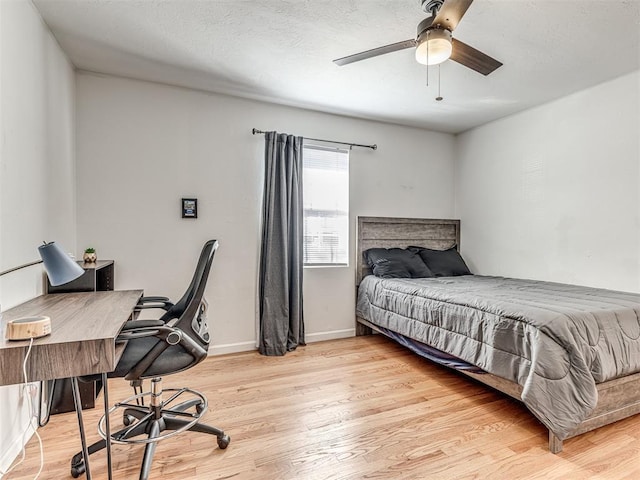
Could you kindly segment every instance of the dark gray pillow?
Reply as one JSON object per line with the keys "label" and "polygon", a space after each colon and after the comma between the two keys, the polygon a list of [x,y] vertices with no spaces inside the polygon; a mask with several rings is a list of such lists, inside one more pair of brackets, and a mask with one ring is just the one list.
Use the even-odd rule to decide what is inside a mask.
{"label": "dark gray pillow", "polygon": [[364,255],[367,262],[373,271],[374,275],[383,278],[421,278],[434,276],[421,259],[419,255],[415,252],[399,248],[393,248],[389,249],[383,248],[373,248],[365,251]]}
{"label": "dark gray pillow", "polygon": [[470,275],[472,274],[457,250],[456,245],[446,250],[435,250],[422,247],[415,247],[409,246],[408,250],[418,253],[420,257],[423,261],[436,277]]}

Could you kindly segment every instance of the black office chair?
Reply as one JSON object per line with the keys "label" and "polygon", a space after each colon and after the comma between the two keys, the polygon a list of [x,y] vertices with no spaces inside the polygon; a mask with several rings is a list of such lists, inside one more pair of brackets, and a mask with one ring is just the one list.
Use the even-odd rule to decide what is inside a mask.
{"label": "black office chair", "polygon": [[[202,249],[193,275],[189,285],[180,299],[175,303],[165,296],[142,296],[135,309],[137,313],[149,309],[160,309],[165,311],[158,319],[167,322],[181,316],[195,293],[197,285],[202,281],[205,276],[205,269],[208,259],[208,246],[211,241],[205,243]],[[132,380],[130,383],[135,395],[143,392],[142,380]],[[144,399],[142,396],[137,402],[144,406]],[[209,275],[207,270],[206,275]]]}
{"label": "black office chair", "polygon": [[[219,242],[212,240],[204,244],[203,253],[206,258],[202,277],[195,285],[194,292],[180,317],[166,322],[162,320],[133,320],[126,323],[119,338],[128,342],[124,352],[114,371],[108,374],[110,378],[121,377],[131,381],[151,379],[151,391],[134,395],[111,408],[110,413],[122,409],[123,428],[110,435],[114,443],[137,443],[146,445],[140,473],[140,480],[148,479],[154,453],[158,441],[186,430],[215,435],[220,449],[226,449],[231,438],[218,428],[198,423],[208,406],[206,397],[199,392],[188,388],[174,389],[165,389],[164,392],[171,392],[168,399],[163,399],[162,377],[185,370],[201,362],[207,355],[209,336],[206,318],[206,303],[202,299],[215,252]],[[75,479],[86,470],[81,451],[71,460],[71,474]],[[89,446],[89,455],[106,447],[104,439]],[[147,406],[131,402],[147,395],[150,399]],[[99,424],[100,434],[106,439],[104,415]]]}

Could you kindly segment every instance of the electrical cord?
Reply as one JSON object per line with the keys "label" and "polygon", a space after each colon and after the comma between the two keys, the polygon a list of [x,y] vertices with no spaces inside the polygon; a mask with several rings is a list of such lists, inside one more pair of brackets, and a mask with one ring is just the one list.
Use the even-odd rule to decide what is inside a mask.
{"label": "electrical cord", "polygon": [[[32,429],[39,443],[40,457],[40,466],[34,480],[38,479],[43,469],[44,461],[44,453],[42,440],[37,430],[37,423],[33,407],[33,399],[37,393],[35,384],[28,384],[27,363],[33,344],[33,338],[31,338],[29,346],[23,362],[22,370],[24,382],[23,391],[24,397],[26,395],[29,412],[29,422],[22,435],[22,442],[21,457],[19,461],[9,468],[6,472],[1,470],[0,471],[0,475],[4,476],[7,475],[23,462],[26,456],[25,450],[26,442],[26,436],[31,428]],[[33,424],[35,420],[36,425]]]}

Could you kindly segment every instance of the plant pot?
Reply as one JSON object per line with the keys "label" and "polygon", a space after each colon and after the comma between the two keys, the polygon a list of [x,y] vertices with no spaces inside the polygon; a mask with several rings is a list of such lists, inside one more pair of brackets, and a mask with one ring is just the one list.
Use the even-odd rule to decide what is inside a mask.
{"label": "plant pot", "polygon": [[95,263],[97,259],[97,255],[95,252],[91,253],[86,253],[86,251],[83,255],[83,259],[85,263]]}

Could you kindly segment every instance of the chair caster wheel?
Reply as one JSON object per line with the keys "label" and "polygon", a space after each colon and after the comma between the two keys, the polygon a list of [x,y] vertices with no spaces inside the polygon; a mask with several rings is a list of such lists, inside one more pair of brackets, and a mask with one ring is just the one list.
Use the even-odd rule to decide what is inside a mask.
{"label": "chair caster wheel", "polygon": [[124,426],[129,426],[137,419],[131,415],[124,414],[123,417],[122,422]]}
{"label": "chair caster wheel", "polygon": [[229,444],[231,440],[229,436],[225,434],[225,435],[222,436],[217,438],[217,443],[220,449],[226,449]]}
{"label": "chair caster wheel", "polygon": [[83,460],[79,463],[71,466],[71,472],[70,470],[71,475],[73,478],[77,478],[84,473],[85,473],[86,470],[85,465]]}

